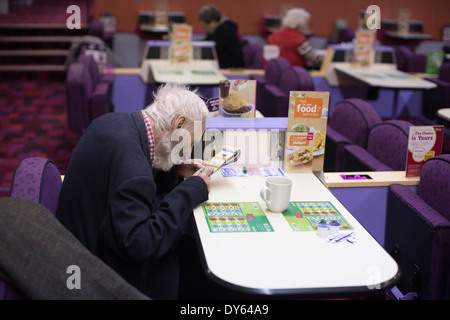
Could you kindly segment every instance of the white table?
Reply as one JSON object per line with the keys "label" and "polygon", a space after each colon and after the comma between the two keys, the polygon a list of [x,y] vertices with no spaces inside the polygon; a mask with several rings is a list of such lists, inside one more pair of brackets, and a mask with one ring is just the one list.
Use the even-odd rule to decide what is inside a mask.
{"label": "white table", "polygon": [[149,59],[143,61],[141,70],[141,77],[145,83],[153,83],[151,82],[162,83],[173,82],[182,83],[190,85],[209,86],[218,86],[220,81],[227,79],[219,70],[216,60],[193,60],[189,63],[171,63],[170,60],[158,59]]}
{"label": "white table", "polygon": [[[313,173],[300,173],[287,175],[293,180],[291,201],[330,201],[355,230],[357,242],[329,243],[326,238],[319,237],[315,231],[293,231],[282,214],[268,211],[259,194],[260,189],[264,184],[264,177],[224,177],[219,171],[212,176],[208,202],[258,202],[264,210],[274,232],[214,233],[210,231],[201,205],[194,210],[194,217],[207,273],[215,280],[224,286],[246,293],[266,295],[291,295],[296,296],[322,294],[326,295],[360,293],[374,293],[378,290],[392,287],[399,278],[399,269],[396,262],[339,202]],[[340,231],[344,234],[350,231]]]}
{"label": "white table", "polygon": [[357,67],[350,63],[334,63],[334,69],[370,86],[374,87],[390,89],[394,89],[394,97],[392,118],[396,118],[396,112],[398,97],[398,90],[427,90],[435,88],[436,84],[393,68],[393,65],[388,64],[384,65],[379,63],[366,67]]}
{"label": "white table", "polygon": [[450,108],[442,108],[437,110],[437,116],[448,122],[450,122]]}

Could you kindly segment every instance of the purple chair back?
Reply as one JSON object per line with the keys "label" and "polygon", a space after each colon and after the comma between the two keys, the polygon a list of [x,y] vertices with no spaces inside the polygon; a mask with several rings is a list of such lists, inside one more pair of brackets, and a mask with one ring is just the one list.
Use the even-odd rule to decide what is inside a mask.
{"label": "purple chair back", "polygon": [[400,171],[405,170],[408,144],[409,130],[412,124],[403,120],[389,120],[376,125],[371,129],[366,149],[371,155],[390,168],[395,171]]}
{"label": "purple chair back", "polygon": [[253,60],[253,68],[256,69],[264,69],[265,63],[264,57],[263,54],[263,47],[260,45],[256,43],[254,43],[252,44],[254,53]]}
{"label": "purple chair back", "polygon": [[87,127],[90,121],[89,116],[88,104],[89,102],[89,97],[93,91],[94,84],[90,75],[85,65],[81,63],[72,63],[69,67],[66,84],[67,86],[67,101],[68,125],[70,129],[80,133]]}
{"label": "purple chair back", "polygon": [[282,57],[278,57],[267,61],[265,71],[265,77],[267,81],[268,84],[277,85],[279,81],[281,75],[283,71],[290,67],[290,66],[289,62],[284,58]]}
{"label": "purple chair back", "polygon": [[408,70],[408,66],[409,62],[412,58],[414,55],[413,53],[408,47],[404,46],[397,46],[395,49],[395,55],[396,59],[397,69],[405,72]]}
{"label": "purple chair back", "polygon": [[97,84],[98,83],[100,79],[98,66],[94,58],[90,55],[88,55],[84,53],[80,54],[78,58],[78,62],[84,64],[86,67],[91,76],[91,77],[93,84]]}
{"label": "purple chair back", "polygon": [[439,80],[441,80],[445,82],[450,83],[450,61],[446,62],[440,67],[439,73],[439,77],[438,75]]}
{"label": "purple chair back", "polygon": [[382,122],[381,118],[371,104],[361,99],[355,98],[344,100],[336,104],[333,109],[333,112],[329,119],[329,126],[350,140],[354,144],[358,145],[364,148],[366,147],[370,131],[373,126]]}
{"label": "purple chair back", "polygon": [[242,51],[244,63],[245,67],[251,69],[263,69],[264,65],[263,53],[263,49],[261,45],[257,43],[246,41],[242,46]]}
{"label": "purple chair back", "polygon": [[427,56],[423,54],[417,54],[419,55],[414,55],[409,62],[407,69],[408,72],[417,73],[425,73],[426,70]]}
{"label": "purple chair back", "polygon": [[450,195],[450,154],[444,154],[427,160],[422,166],[418,194],[421,198],[448,220],[450,221],[450,197],[445,195]]}
{"label": "purple chair back", "polygon": [[243,44],[242,49],[242,53],[245,67],[247,68],[251,68],[254,53],[249,41],[248,43]]}
{"label": "purple chair back", "polygon": [[289,91],[313,91],[315,90],[312,78],[311,77],[306,69],[302,67],[296,66],[292,66],[284,71],[281,75],[279,81],[278,86],[285,94],[289,96]]}
{"label": "purple chair back", "polygon": [[349,28],[341,29],[338,35],[338,43],[345,42],[351,42],[355,36],[355,34],[354,30]]}
{"label": "purple chair back", "polygon": [[23,159],[16,168],[10,190],[10,198],[25,198],[41,204],[54,214],[56,213],[59,196],[62,183],[61,176],[59,171],[52,161],[44,158],[36,157]]}

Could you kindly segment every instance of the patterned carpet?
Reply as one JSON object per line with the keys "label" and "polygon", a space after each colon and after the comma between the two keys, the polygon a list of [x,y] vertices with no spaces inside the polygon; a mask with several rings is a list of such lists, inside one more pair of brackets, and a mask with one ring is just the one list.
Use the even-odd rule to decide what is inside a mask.
{"label": "patterned carpet", "polygon": [[71,156],[71,152],[77,141],[76,135],[68,129],[66,107],[66,90],[64,82],[46,81],[16,81],[5,83],[0,83],[0,197],[8,196],[14,171],[20,160],[29,157],[44,157],[53,161],[63,175],[64,174]]}

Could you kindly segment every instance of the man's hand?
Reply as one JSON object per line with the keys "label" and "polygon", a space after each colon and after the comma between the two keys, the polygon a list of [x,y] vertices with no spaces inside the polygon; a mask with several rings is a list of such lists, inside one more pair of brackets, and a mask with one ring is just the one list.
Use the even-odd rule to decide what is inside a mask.
{"label": "man's hand", "polygon": [[202,167],[201,169],[194,173],[194,176],[198,176],[202,178],[205,182],[207,186],[208,192],[209,194],[210,188],[210,183],[211,179],[210,176],[212,173],[212,168],[207,166],[206,167]]}
{"label": "man's hand", "polygon": [[198,170],[203,168],[207,163],[204,161],[200,159],[193,159],[186,161],[178,166],[177,176],[182,177],[185,179],[195,174]]}

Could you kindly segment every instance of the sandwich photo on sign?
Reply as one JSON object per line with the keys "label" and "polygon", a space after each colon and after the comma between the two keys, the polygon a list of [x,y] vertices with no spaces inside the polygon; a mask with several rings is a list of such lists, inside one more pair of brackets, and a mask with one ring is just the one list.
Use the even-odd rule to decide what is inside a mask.
{"label": "sandwich photo on sign", "polygon": [[256,80],[224,80],[219,82],[219,116],[226,117],[255,117],[256,89]]}

